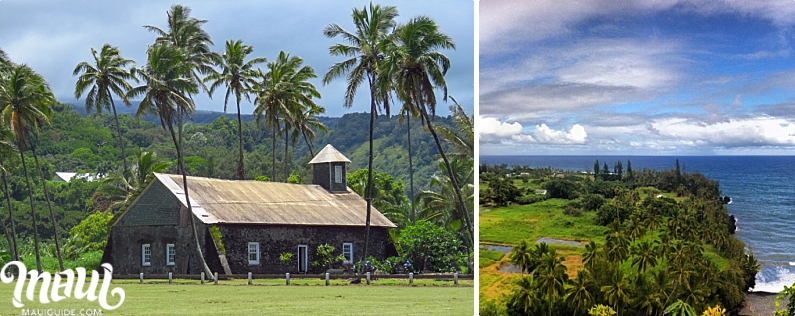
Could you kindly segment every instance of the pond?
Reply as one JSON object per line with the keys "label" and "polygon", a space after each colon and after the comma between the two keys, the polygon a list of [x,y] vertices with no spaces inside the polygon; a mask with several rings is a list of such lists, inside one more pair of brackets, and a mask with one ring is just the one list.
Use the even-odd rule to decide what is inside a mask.
{"label": "pond", "polygon": [[522,269],[518,266],[510,263],[504,262],[496,269],[499,271],[505,273],[522,273]]}
{"label": "pond", "polygon": [[581,246],[581,243],[576,241],[564,240],[552,238],[544,237],[537,239],[537,243],[541,243],[556,244],[566,245],[577,246],[577,247]]}
{"label": "pond", "polygon": [[508,246],[492,245],[484,244],[480,244],[480,248],[485,250],[492,251],[498,251],[504,253],[509,253],[512,249],[514,247]]}

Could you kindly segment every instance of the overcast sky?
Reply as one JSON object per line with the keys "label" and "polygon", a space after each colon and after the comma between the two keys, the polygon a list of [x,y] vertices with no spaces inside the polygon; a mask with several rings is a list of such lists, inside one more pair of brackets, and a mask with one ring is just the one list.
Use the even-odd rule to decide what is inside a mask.
{"label": "overcast sky", "polygon": [[628,154],[632,155],[683,154],[795,154],[795,11],[795,1],[544,1],[481,1],[479,22],[480,50],[479,128],[481,154]]}
{"label": "overcast sky", "polygon": [[[340,38],[328,39],[321,32],[327,24],[337,23],[347,30],[354,30],[351,15],[353,7],[363,8],[370,1],[163,1],[148,0],[134,1],[88,1],[0,0],[0,46],[14,62],[27,64],[43,75],[51,85],[58,99],[63,102],[75,102],[73,68],[82,60],[94,61],[89,48],[100,49],[105,42],[119,47],[123,56],[141,63],[145,58],[146,47],[157,37],[144,29],[142,25],[151,25],[166,29],[167,12],[172,4],[178,3],[192,8],[192,17],[208,20],[204,27],[215,43],[214,51],[222,51],[225,41],[242,39],[244,43],[255,47],[252,55],[275,59],[280,50],[299,56],[322,77],[332,64],[344,59],[327,54],[329,46],[342,42]],[[446,77],[450,94],[472,114],[474,98],[474,6],[472,1],[462,0],[414,1],[394,0],[380,4],[397,6],[400,15],[397,20],[402,23],[417,15],[427,15],[433,18],[444,32],[451,36],[458,49],[441,51],[451,59],[451,67]],[[319,78],[313,81],[323,96],[318,103],[326,108],[328,116],[340,116],[348,112],[369,112],[368,87],[361,87],[352,109],[342,108],[345,80],[341,78],[324,87]],[[212,100],[206,97],[196,97],[197,109],[223,111],[223,94],[216,92]],[[438,103],[439,114],[448,115],[448,103]],[[253,105],[241,103],[242,113],[252,113]]]}

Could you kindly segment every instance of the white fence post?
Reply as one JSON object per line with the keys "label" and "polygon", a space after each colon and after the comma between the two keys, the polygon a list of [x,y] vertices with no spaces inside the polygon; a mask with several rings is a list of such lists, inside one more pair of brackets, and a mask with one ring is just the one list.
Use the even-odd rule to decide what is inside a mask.
{"label": "white fence post", "polygon": [[172,284],[172,272],[169,272],[168,275],[169,284]]}
{"label": "white fence post", "polygon": [[205,273],[203,272],[201,272],[201,284],[204,284],[205,282]]}
{"label": "white fence post", "polygon": [[290,272],[286,273],[286,285],[290,285],[290,273],[288,273]]}
{"label": "white fence post", "polygon": [[248,285],[252,285],[253,284],[252,279],[252,272],[248,272]]}
{"label": "white fence post", "polygon": [[369,286],[371,282],[371,272],[367,271],[369,272],[366,272],[366,281]]}
{"label": "white fence post", "polygon": [[457,285],[458,285],[459,275],[458,271],[457,273],[456,271],[454,274],[454,284]]}
{"label": "white fence post", "polygon": [[330,275],[327,271],[325,274],[325,283],[327,287],[330,283]]}
{"label": "white fence post", "polygon": [[218,282],[218,272],[215,272],[214,275],[214,284],[216,284],[217,286]]}
{"label": "white fence post", "polygon": [[144,279],[144,273],[140,273],[139,278],[140,279],[140,283],[143,283]]}
{"label": "white fence post", "polygon": [[409,284],[412,285],[414,280],[414,274],[415,273],[411,272],[409,274]]}

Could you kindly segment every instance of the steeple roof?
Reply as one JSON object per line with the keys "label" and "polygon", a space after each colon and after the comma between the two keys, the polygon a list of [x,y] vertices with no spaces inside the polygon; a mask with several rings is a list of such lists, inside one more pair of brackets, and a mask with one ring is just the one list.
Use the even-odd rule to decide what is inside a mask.
{"label": "steeple roof", "polygon": [[350,163],[351,161],[341,153],[337,150],[330,144],[326,145],[308,164],[315,164],[335,162],[345,162]]}

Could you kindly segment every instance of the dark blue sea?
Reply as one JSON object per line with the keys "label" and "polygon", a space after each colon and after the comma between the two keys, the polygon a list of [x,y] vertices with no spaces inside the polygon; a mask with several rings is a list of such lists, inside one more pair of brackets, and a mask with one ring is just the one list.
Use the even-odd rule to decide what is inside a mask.
{"label": "dark blue sea", "polygon": [[719,181],[722,194],[731,197],[733,202],[727,206],[730,213],[738,219],[736,236],[745,242],[748,247],[762,264],[762,269],[757,275],[757,285],[753,290],[759,292],[780,292],[784,286],[795,284],[795,170],[795,157],[791,156],[480,156],[480,163],[516,165],[535,167],[548,167],[572,170],[584,171],[593,169],[594,161],[598,159],[601,167],[606,162],[611,169],[615,162],[621,160],[625,171],[627,166],[627,160],[631,161],[632,169],[637,171],[646,168],[660,170],[675,168],[675,159],[678,159],[683,170],[689,172],[697,171],[712,179]]}

